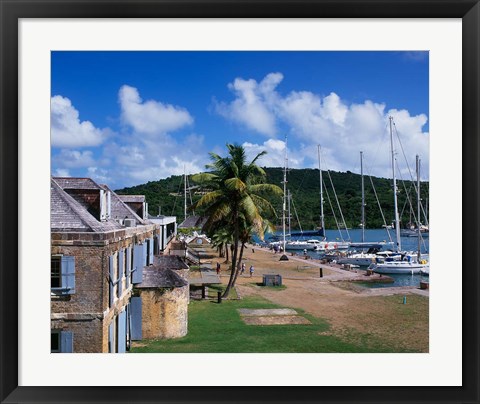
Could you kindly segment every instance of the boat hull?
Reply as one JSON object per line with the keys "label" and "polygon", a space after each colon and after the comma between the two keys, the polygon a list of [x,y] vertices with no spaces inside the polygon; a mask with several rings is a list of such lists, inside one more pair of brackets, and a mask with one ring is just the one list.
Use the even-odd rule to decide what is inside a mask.
{"label": "boat hull", "polygon": [[375,260],[375,257],[343,257],[345,258],[341,258],[337,259],[337,263],[340,264],[347,264],[352,265],[367,266],[371,265]]}
{"label": "boat hull", "polygon": [[285,247],[287,251],[288,250],[299,250],[303,251],[304,250],[308,250],[312,251],[315,249],[315,245],[306,243],[291,244],[287,243]]}
{"label": "boat hull", "polygon": [[322,242],[318,244],[317,243],[315,250],[318,251],[343,250],[347,250],[350,246],[350,243],[346,242]]}
{"label": "boat hull", "polygon": [[402,261],[398,262],[393,261],[388,263],[380,264],[373,265],[371,269],[375,272],[381,274],[419,274],[428,270],[430,265],[426,264],[410,263]]}

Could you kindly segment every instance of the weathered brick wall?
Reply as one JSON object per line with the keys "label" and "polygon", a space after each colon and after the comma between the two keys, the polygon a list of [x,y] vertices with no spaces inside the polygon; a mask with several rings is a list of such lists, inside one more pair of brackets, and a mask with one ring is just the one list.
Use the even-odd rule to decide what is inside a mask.
{"label": "weathered brick wall", "polygon": [[140,295],[142,299],[142,326],[143,338],[147,339],[156,338],[163,339],[183,337],[187,334],[188,328],[188,294],[189,286],[180,288],[168,289],[155,289],[141,290]]}
{"label": "weathered brick wall", "polygon": [[84,189],[80,190],[72,189],[68,189],[65,191],[84,206],[86,206],[88,211],[98,220],[100,220],[100,191],[96,189],[94,190],[88,190]]}
{"label": "weathered brick wall", "polygon": [[75,257],[75,294],[63,296],[51,296],[51,327],[74,332],[74,352],[108,352],[108,327],[115,317],[128,303],[131,295],[132,285],[127,289],[125,274],[122,279],[122,296],[116,298],[112,307],[109,307],[109,256],[114,255],[115,274],[116,274],[117,256],[119,250],[140,243],[153,236],[154,226],[147,226],[140,228],[131,228],[124,230],[106,233],[52,233],[52,244],[51,251],[52,255],[61,254]]}
{"label": "weathered brick wall", "polygon": [[73,331],[73,352],[78,353],[108,352],[108,341],[107,344],[107,350],[104,350],[103,341],[103,320],[98,318],[92,320],[80,321],[56,320],[51,320],[51,329],[58,329],[64,331]]}
{"label": "weathered brick wall", "polygon": [[126,204],[141,218],[143,218],[143,202],[127,202]]}
{"label": "weathered brick wall", "polygon": [[51,301],[51,309],[52,313],[102,313],[105,309],[105,305],[103,304],[105,283],[105,247],[86,246],[82,247],[72,246],[54,246],[52,249],[52,255],[59,254],[75,257],[75,294],[64,296],[52,296]]}

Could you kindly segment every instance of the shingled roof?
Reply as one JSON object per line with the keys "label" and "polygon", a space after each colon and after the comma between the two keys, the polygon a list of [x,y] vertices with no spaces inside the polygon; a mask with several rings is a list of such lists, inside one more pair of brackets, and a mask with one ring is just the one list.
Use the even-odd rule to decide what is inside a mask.
{"label": "shingled roof", "polygon": [[118,196],[123,202],[128,203],[141,203],[145,202],[145,195],[124,195],[118,194]]}
{"label": "shingled roof", "polygon": [[135,288],[143,289],[162,288],[177,288],[182,287],[188,285],[188,282],[172,270],[160,268],[156,266],[151,267],[143,268],[143,278],[142,283],[135,285]]}
{"label": "shingled roof", "polygon": [[87,232],[103,232],[122,228],[122,226],[114,221],[108,222],[100,222],[93,216],[78,202],[71,196],[61,188],[56,179],[51,179],[51,231],[64,231]]}
{"label": "shingled roof", "polygon": [[160,255],[154,257],[153,265],[159,268],[177,270],[189,269],[188,265],[184,263],[184,262],[179,256],[173,255]]}
{"label": "shingled roof", "polygon": [[[125,228],[113,219],[135,219],[137,224],[144,225],[150,223],[141,218],[129,207],[106,185],[100,185],[88,178],[74,178],[52,177],[51,182],[51,231],[56,232],[103,232]],[[69,194],[67,190],[101,190],[110,191],[111,195],[110,199],[111,205],[111,218],[106,221],[100,221],[88,211],[86,204],[79,200],[78,196]]]}
{"label": "shingled roof", "polygon": [[203,228],[207,220],[207,218],[199,216],[190,216],[185,219],[178,227],[179,228]]}
{"label": "shingled roof", "polygon": [[54,177],[55,182],[64,190],[69,189],[101,189],[101,187],[94,181],[90,178],[68,177]]}

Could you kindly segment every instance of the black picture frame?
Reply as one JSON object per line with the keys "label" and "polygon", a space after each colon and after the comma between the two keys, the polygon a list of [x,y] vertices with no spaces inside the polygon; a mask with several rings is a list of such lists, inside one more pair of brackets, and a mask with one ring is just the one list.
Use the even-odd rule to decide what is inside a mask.
{"label": "black picture frame", "polygon": [[[320,403],[479,403],[478,293],[480,289],[478,274],[479,239],[478,234],[479,132],[480,68],[479,64],[480,8],[477,0],[339,0],[335,1],[323,0],[244,0],[238,1],[216,0],[139,0],[90,1],[86,0],[42,0],[34,1],[0,0],[1,25],[0,125],[0,195],[1,241],[0,245],[1,333],[0,360],[0,398],[2,403],[89,402],[111,402],[124,403],[157,402],[162,403],[205,402],[258,403],[263,402]],[[463,385],[459,387],[195,387],[30,387],[18,386],[18,252],[18,161],[18,21],[22,18],[211,18],[462,18],[463,127],[462,140],[463,172],[462,176],[463,196],[462,204],[463,248],[462,312],[463,328]]]}

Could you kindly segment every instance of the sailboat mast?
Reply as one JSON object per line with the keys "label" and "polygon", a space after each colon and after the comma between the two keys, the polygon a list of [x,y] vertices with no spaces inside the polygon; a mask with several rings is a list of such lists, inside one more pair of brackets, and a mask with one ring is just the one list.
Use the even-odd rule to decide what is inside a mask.
{"label": "sailboat mast", "polygon": [[318,158],[319,170],[320,190],[320,225],[322,232],[324,235],[325,238],[324,214],[323,197],[323,181],[321,165],[321,157],[320,150],[321,146],[319,144],[318,147]]}
{"label": "sailboat mast", "polygon": [[396,251],[400,251],[401,249],[400,227],[399,220],[398,208],[397,195],[397,191],[396,176],[395,169],[396,161],[393,137],[393,127],[392,129],[393,121],[393,117],[391,116],[389,117],[390,129],[391,149],[392,159],[392,163],[393,185],[394,201],[395,227],[396,241],[397,239],[396,247]]}
{"label": "sailboat mast", "polygon": [[360,151],[361,174],[361,182],[362,192],[361,213],[361,217],[362,237],[362,242],[366,241],[365,240],[365,201],[364,186],[363,165],[363,151]]}
{"label": "sailboat mast", "polygon": [[187,216],[187,187],[186,174],[186,170],[184,165],[184,220],[186,220]]}
{"label": "sailboat mast", "polygon": [[289,189],[287,190],[288,196],[288,234],[291,235],[291,194]]}
{"label": "sailboat mast", "polygon": [[420,262],[421,256],[421,235],[420,220],[421,208],[420,201],[421,203],[420,194],[420,160],[418,155],[416,155],[416,160],[417,182],[417,223],[418,239],[417,254],[418,262]]}
{"label": "sailboat mast", "polygon": [[285,137],[285,162],[284,166],[283,187],[283,191],[284,195],[283,202],[282,221],[283,229],[283,250],[285,253],[286,241],[286,223],[285,225],[286,217],[285,219],[286,213],[286,202],[287,194],[286,190],[287,180],[287,164],[288,160],[287,155],[287,137]]}

